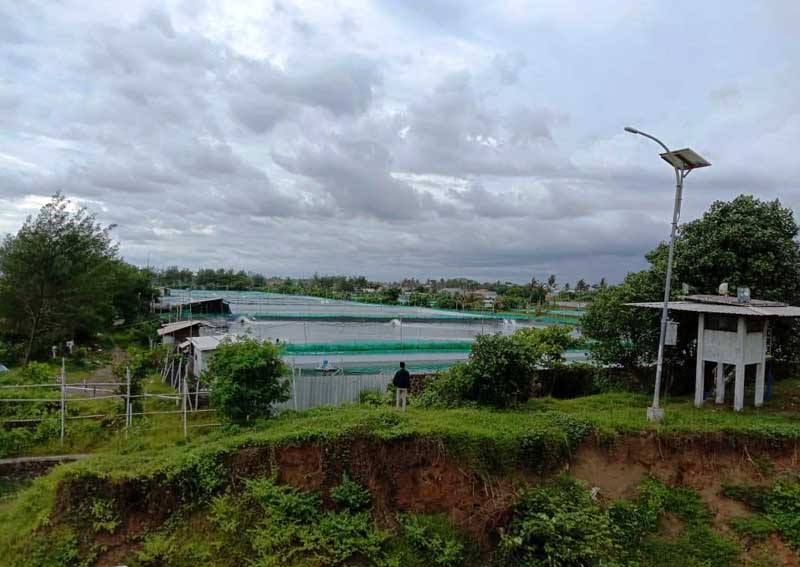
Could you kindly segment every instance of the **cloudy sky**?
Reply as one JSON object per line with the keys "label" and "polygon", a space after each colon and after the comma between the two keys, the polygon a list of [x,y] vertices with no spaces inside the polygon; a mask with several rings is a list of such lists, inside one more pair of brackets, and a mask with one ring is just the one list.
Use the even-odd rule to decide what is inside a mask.
{"label": "cloudy sky", "polygon": [[712,201],[747,192],[800,207],[800,40],[800,1],[537,0],[533,1],[393,0],[126,1],[122,2],[0,0],[0,234],[12,232],[56,190],[96,212],[104,223],[114,223],[124,258],[137,264],[230,267],[296,276],[324,273],[363,274],[373,278],[464,276],[522,281],[555,272],[561,280],[619,278],[643,265],[642,254],[668,235],[674,177],[651,141],[622,132],[628,124],[653,133],[675,148],[691,146],[714,165],[687,178],[683,220],[697,217]]}

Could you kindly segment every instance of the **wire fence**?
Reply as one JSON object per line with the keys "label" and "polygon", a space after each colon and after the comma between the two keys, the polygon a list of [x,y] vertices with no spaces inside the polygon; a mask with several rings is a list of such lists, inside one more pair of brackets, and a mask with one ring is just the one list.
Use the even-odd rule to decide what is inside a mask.
{"label": "wire fence", "polygon": [[[62,364],[60,375],[56,379],[56,383],[0,385],[0,390],[21,389],[42,389],[59,388],[59,398],[25,397],[0,397],[0,403],[59,403],[58,417],[20,418],[1,418],[0,424],[24,424],[58,420],[60,424],[60,442],[63,447],[67,428],[66,423],[71,420],[100,419],[116,419],[124,417],[126,438],[133,425],[133,416],[164,415],[181,415],[181,421],[184,437],[188,436],[188,429],[194,427],[212,427],[222,423],[209,424],[205,423],[189,425],[188,420],[189,415],[212,413],[215,409],[200,409],[199,398],[208,396],[208,391],[198,388],[190,394],[188,386],[188,372],[180,381],[177,395],[151,393],[131,394],[131,369],[126,369],[126,382],[68,383],[64,358]],[[124,402],[125,412],[68,415],[69,406],[75,403],[82,404],[114,399]],[[134,411],[133,401],[138,400],[153,399],[167,401],[174,401],[179,409],[169,410]],[[68,392],[91,394],[84,397],[69,397]]]}
{"label": "wire fence", "polygon": [[[40,417],[0,418],[0,424],[15,424],[19,425],[58,420],[60,424],[60,442],[63,447],[68,421],[95,419],[115,419],[124,418],[124,428],[126,439],[133,426],[133,417],[164,415],[180,416],[184,438],[188,436],[189,429],[214,427],[224,424],[220,422],[189,424],[189,416],[214,414],[215,408],[200,408],[200,397],[207,398],[209,390],[200,388],[198,383],[194,391],[189,391],[189,373],[184,366],[183,372],[176,373],[181,377],[172,383],[178,391],[174,394],[154,393],[131,393],[131,371],[126,369],[125,382],[69,383],[63,358],[61,372],[56,379],[57,383],[0,385],[0,390],[23,389],[46,389],[58,388],[59,397],[12,397],[0,397],[0,403],[58,403],[59,409],[57,416]],[[301,411],[320,406],[339,406],[343,404],[357,402],[362,392],[366,390],[376,390],[385,392],[392,378],[388,374],[308,376],[294,375],[286,378],[290,386],[290,399],[274,406],[278,412],[289,410]],[[124,404],[125,412],[115,412],[68,415],[68,410],[75,404],[82,405],[105,400],[118,400]],[[134,401],[146,399],[175,402],[176,409],[154,409],[135,411]],[[69,393],[86,395],[69,397]]]}

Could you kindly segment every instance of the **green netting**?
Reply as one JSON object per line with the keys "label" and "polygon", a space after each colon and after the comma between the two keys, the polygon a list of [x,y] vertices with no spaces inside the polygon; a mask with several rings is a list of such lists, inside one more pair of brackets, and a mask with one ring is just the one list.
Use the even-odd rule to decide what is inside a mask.
{"label": "green netting", "polygon": [[573,317],[580,318],[585,314],[585,310],[579,310],[557,309],[552,309],[545,314],[550,315],[559,315],[569,317]]}
{"label": "green netting", "polygon": [[285,354],[343,354],[366,353],[413,352],[470,352],[473,341],[464,340],[460,341],[386,341],[361,342],[289,344],[283,346]]}
{"label": "green netting", "polygon": [[580,320],[576,318],[556,317],[544,315],[542,316],[538,316],[532,319],[539,323],[563,325],[579,326]]}

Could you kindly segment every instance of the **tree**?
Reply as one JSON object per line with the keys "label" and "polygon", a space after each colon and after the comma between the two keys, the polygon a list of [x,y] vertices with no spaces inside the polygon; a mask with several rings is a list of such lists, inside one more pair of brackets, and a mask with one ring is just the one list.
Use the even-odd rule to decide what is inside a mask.
{"label": "tree", "polygon": [[[800,247],[796,240],[799,231],[790,209],[782,207],[778,201],[763,202],[751,196],[742,195],[729,202],[715,202],[701,218],[680,227],[676,243],[672,288],[674,296],[683,281],[701,293],[716,293],[719,284],[726,281],[734,288],[741,285],[749,286],[754,297],[792,302],[798,301],[800,292]],[[626,307],[624,303],[662,300],[667,259],[667,245],[663,243],[645,256],[652,266],[646,271],[629,274],[621,285],[597,292],[582,321],[582,331],[591,341],[591,356],[603,364],[617,364],[632,370],[639,370],[655,362],[660,327],[658,311]],[[682,367],[691,369],[695,335],[691,321],[687,319],[680,326],[677,346],[665,349],[665,365],[667,372],[674,374]],[[774,352],[787,356],[795,349],[786,347],[796,334],[779,325],[774,334]],[[672,313],[671,317],[681,319],[681,314]]]}
{"label": "tree", "polygon": [[271,417],[273,410],[272,404],[289,400],[289,384],[281,378],[284,371],[279,349],[268,342],[263,343],[251,338],[244,338],[236,342],[224,342],[220,345],[210,363],[204,377],[211,387],[211,404],[217,408],[233,422],[239,424],[247,424],[257,419]]}
{"label": "tree", "polygon": [[82,207],[73,211],[69,200],[57,193],[39,212],[36,217],[29,217],[15,236],[7,236],[0,247],[0,318],[8,321],[16,332],[25,336],[25,361],[51,341],[58,341],[78,335],[89,336],[110,322],[113,316],[112,285],[113,264],[116,259],[117,248],[111,241],[109,233],[112,227],[104,227]]}
{"label": "tree", "polygon": [[126,263],[120,260],[114,260],[110,266],[110,290],[112,294],[113,318],[123,319],[128,323],[132,323],[148,310],[149,301],[157,294],[152,285],[152,274],[148,271]]}
{"label": "tree", "polygon": [[596,361],[605,365],[619,365],[629,370],[637,371],[653,362],[659,334],[659,314],[654,310],[628,308],[625,303],[641,301],[651,301],[663,292],[663,283],[651,269],[629,274],[623,283],[618,286],[599,291],[588,306],[581,325],[582,333],[591,340],[590,347],[590,355]]}
{"label": "tree", "polygon": [[[782,206],[779,200],[765,202],[749,195],[741,195],[729,202],[715,201],[701,219],[682,225],[676,245],[675,273],[677,281],[687,283],[701,293],[716,293],[721,282],[728,282],[733,291],[740,286],[748,286],[754,298],[793,302],[800,301],[800,246],[797,241],[799,230],[791,209]],[[663,244],[657,251],[658,255],[666,257],[667,247]]]}
{"label": "tree", "polygon": [[548,276],[547,284],[546,286],[549,293],[552,293],[556,288],[556,277],[553,273]]}

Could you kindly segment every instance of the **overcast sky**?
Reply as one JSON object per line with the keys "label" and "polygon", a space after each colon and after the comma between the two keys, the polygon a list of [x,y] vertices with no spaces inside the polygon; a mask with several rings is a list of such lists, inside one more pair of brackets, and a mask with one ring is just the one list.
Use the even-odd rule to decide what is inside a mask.
{"label": "overcast sky", "polygon": [[98,2],[0,0],[0,234],[12,232],[56,190],[94,211],[104,223],[115,223],[123,257],[138,265],[241,268],[273,275],[362,274],[375,279],[463,276],[521,281],[555,272],[560,280],[618,278],[645,265],[642,254],[668,236],[674,178],[651,141],[622,132],[628,123],[658,136],[675,148],[691,146],[714,165],[687,178],[683,219],[696,218],[713,202],[745,192],[800,207],[800,40],[800,1],[537,0],[244,1]]}

